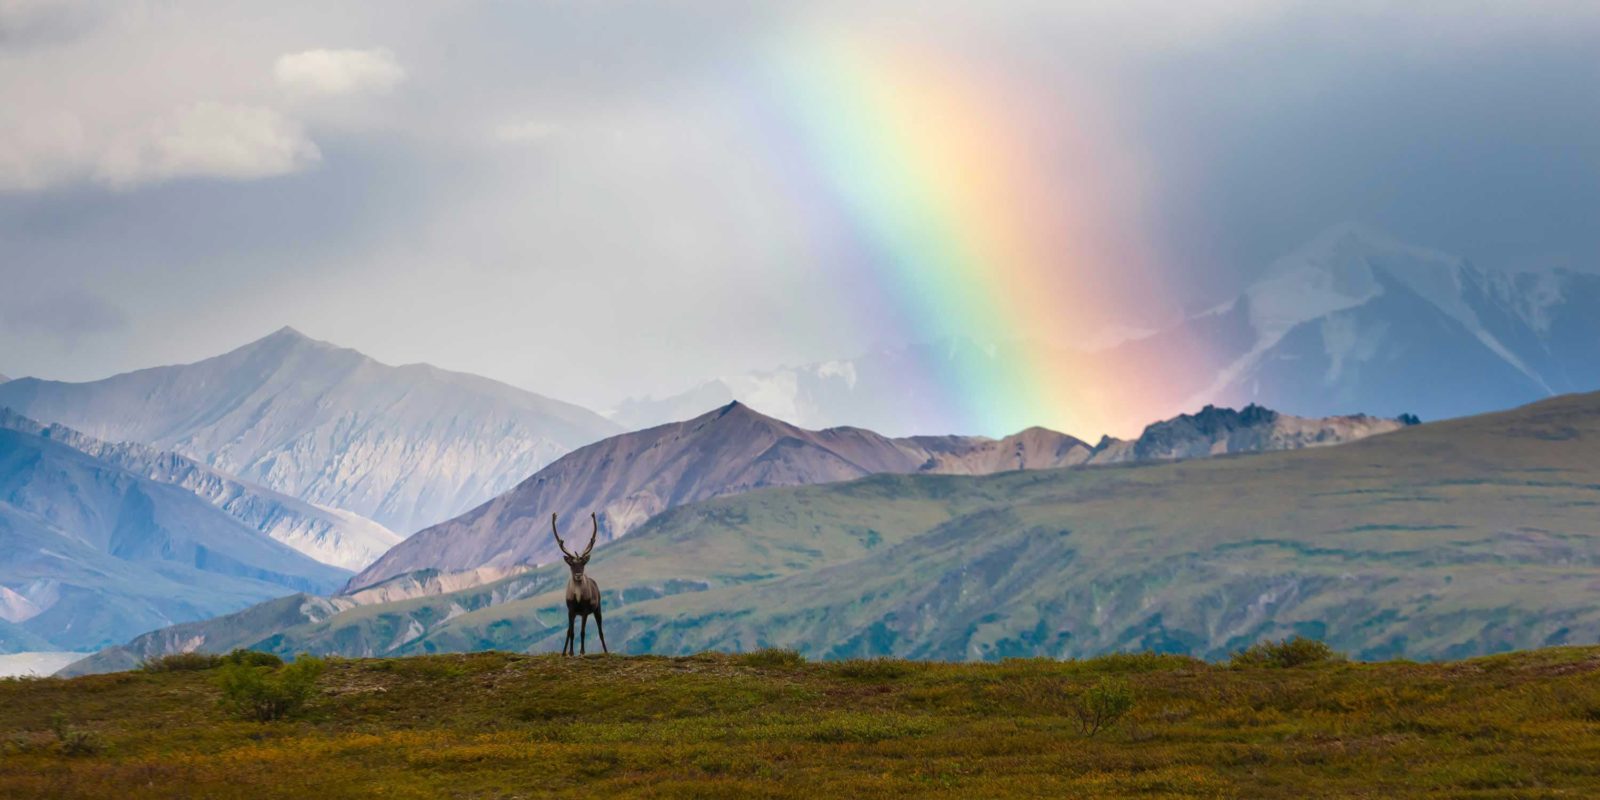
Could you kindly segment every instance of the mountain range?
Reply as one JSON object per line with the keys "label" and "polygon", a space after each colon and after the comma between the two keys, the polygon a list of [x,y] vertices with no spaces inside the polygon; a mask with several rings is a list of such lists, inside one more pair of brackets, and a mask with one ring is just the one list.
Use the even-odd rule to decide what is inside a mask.
{"label": "mountain range", "polygon": [[463,515],[415,534],[353,578],[348,589],[360,589],[415,570],[436,569],[444,573],[554,562],[560,555],[549,529],[550,513],[561,513],[569,522],[569,536],[585,542],[589,534],[588,513],[600,514],[605,522],[598,535],[601,543],[620,537],[665,509],[700,500],[762,488],[842,481],[883,472],[980,472],[1068,465],[1085,461],[1093,452],[1087,444],[1066,435],[1037,428],[1000,440],[965,437],[925,437],[891,439],[858,427],[811,431],[766,416],[737,401],[689,420],[613,437],[567,454],[508,492]]}
{"label": "mountain range", "polygon": [[892,439],[858,427],[808,431],[735,402],[692,419],[610,438],[568,454],[503,495],[459,517],[413,535],[352,579],[349,592],[423,569],[447,575],[476,569],[493,578],[520,566],[555,562],[560,554],[547,528],[551,512],[569,519],[569,535],[586,540],[588,512],[600,515],[599,543],[619,538],[667,508],[763,488],[840,482],[879,473],[977,474],[1293,448],[1347,441],[1400,428],[1403,422],[1358,416],[1309,421],[1253,406],[1242,412],[1213,408],[1149,426],[1139,439],[1126,442],[1106,437],[1094,448],[1071,436],[1036,427],[1003,438],[926,436]]}
{"label": "mountain range", "polygon": [[99,460],[153,481],[183,488],[263,534],[325,564],[351,570],[362,569],[402,539],[375,522],[344,511],[319,507],[239,480],[183,456],[134,443],[106,443],[59,424],[44,425],[0,407],[0,428],[20,431],[59,442]]}
{"label": "mountain range", "polygon": [[[1128,649],[1152,649],[1215,658],[1263,637],[1314,636],[1358,658],[1449,658],[1600,638],[1600,609],[1592,602],[1600,542],[1593,525],[1600,475],[1600,393],[1560,397],[1508,412],[1421,425],[1343,445],[1220,458],[971,476],[882,474],[844,483],[768,489],[672,508],[596,554],[588,569],[604,590],[612,651],[661,654],[790,646],[817,658],[881,656],[968,660],[1031,656],[1071,657]],[[69,673],[115,669],[180,646],[216,650],[246,645],[277,651],[377,655],[488,649],[554,652],[564,635],[565,565],[556,564],[465,590],[371,605],[303,596],[279,599],[238,614],[152,633],[72,666]]]}
{"label": "mountain range", "polygon": [[[1052,359],[1073,375],[1119,375],[1116,385],[1083,385],[1081,403],[1114,432],[1206,404],[1234,406],[1256,403],[1313,418],[1359,410],[1390,418],[1408,412],[1430,420],[1499,410],[1554,395],[1600,389],[1600,275],[1570,271],[1514,272],[1488,270],[1446,253],[1408,245],[1358,225],[1344,224],[1329,229],[1277,261],[1230,301],[1190,314],[1178,322],[1095,350],[1056,347]],[[859,425],[891,435],[959,429],[966,417],[953,398],[942,404],[923,385],[931,371],[977,358],[1020,365],[1041,347],[1022,343],[953,341],[882,350],[854,358],[717,378],[663,399],[629,399],[610,411],[611,418],[632,429],[657,424],[712,405],[741,399],[804,427]],[[1080,430],[1077,435],[1099,435],[1102,430]]]}
{"label": "mountain range", "polygon": [[145,369],[88,383],[71,383],[23,378],[0,384],[0,404],[36,420],[63,424],[102,441],[136,442],[180,454],[239,479],[321,506],[359,514],[403,535],[456,515],[494,497],[569,450],[621,431],[615,424],[587,410],[482,378],[421,365],[394,367],[286,329],[226,354],[192,364]]}
{"label": "mountain range", "polygon": [[[368,654],[396,651],[454,617],[549,590],[566,572],[532,569],[530,562],[554,553],[546,511],[570,511],[568,538],[584,542],[587,521],[568,507],[579,497],[591,507],[637,509],[642,491],[655,503],[676,498],[642,520],[637,532],[596,550],[597,560],[659,524],[706,503],[692,503],[691,495],[702,490],[714,497],[750,497],[750,504],[728,518],[695,516],[695,529],[672,535],[749,537],[736,548],[708,550],[693,568],[679,573],[680,559],[652,545],[648,552],[662,559],[655,568],[639,561],[637,583],[620,587],[626,601],[706,589],[718,583],[761,581],[827,564],[856,551],[820,535],[822,529],[790,530],[799,518],[833,514],[802,499],[805,515],[783,510],[783,524],[767,530],[765,498],[788,502],[779,490],[872,474],[969,476],[1037,471],[1046,465],[1111,466],[1146,458],[1170,460],[1262,450],[1316,447],[1399,430],[1407,423],[1360,416],[1308,421],[1253,406],[1242,411],[1212,408],[1153,425],[1137,441],[1104,440],[1094,448],[1061,434],[1034,428],[1003,440],[960,437],[925,437],[897,440],[853,428],[807,432],[739,405],[733,404],[686,422],[617,437],[571,453],[506,495],[448,525],[411,537],[335,597],[298,596],[274,600],[218,620],[192,622],[149,633],[86,664],[88,670],[196,647],[211,649],[275,643],[293,646],[305,641],[297,631],[306,625],[335,625],[339,653]],[[848,524],[869,550],[884,542],[874,510],[846,503],[835,523]],[[940,514],[929,507],[912,509],[901,522],[915,526],[935,524]],[[539,621],[498,622],[518,631]],[[690,491],[688,495],[653,494],[668,489]],[[507,551],[537,555],[496,558]],[[454,641],[448,646],[472,649],[474,644]],[[427,596],[451,598],[441,605]],[[609,518],[603,532],[616,532]]]}
{"label": "mountain range", "polygon": [[10,427],[0,429],[0,651],[60,651],[94,649],[144,631],[181,621],[210,617],[295,591],[327,592],[344,582],[349,572],[317,561],[273,539],[183,487],[155,480],[41,434]]}

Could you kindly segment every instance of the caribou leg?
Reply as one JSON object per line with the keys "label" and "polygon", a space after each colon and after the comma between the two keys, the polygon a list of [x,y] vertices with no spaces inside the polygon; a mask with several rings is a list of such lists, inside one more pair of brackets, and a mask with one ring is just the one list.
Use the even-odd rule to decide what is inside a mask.
{"label": "caribou leg", "polygon": [[603,625],[601,611],[597,608],[594,613],[597,625],[597,629],[604,654],[608,654],[608,650],[605,641],[603,631]]}
{"label": "caribou leg", "polygon": [[586,630],[588,614],[583,614],[580,630],[579,649],[579,655],[586,655]]}
{"label": "caribou leg", "polygon": [[574,635],[574,624],[575,612],[569,609],[569,623],[567,632],[565,638],[562,654],[564,656],[570,655],[572,650]]}

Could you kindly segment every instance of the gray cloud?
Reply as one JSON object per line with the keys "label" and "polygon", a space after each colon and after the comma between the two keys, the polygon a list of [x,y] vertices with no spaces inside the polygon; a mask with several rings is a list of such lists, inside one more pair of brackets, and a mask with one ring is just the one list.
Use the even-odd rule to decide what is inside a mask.
{"label": "gray cloud", "polygon": [[45,290],[39,294],[25,293],[9,294],[0,305],[0,326],[12,333],[60,350],[73,351],[83,340],[127,330],[130,323],[128,313],[103,298],[82,288],[67,288],[56,290]]}

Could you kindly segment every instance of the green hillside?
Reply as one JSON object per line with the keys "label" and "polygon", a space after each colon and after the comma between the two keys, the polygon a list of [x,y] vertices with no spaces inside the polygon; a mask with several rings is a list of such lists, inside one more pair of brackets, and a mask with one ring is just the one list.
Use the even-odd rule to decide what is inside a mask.
{"label": "green hillside", "polygon": [[[1296,634],[1314,636],[1362,658],[1448,658],[1600,639],[1600,394],[1561,397],[1509,412],[1424,425],[1338,447],[1143,466],[1013,473],[987,477],[879,476],[844,484],[756,492],[675,509],[597,553],[589,571],[605,591],[607,634],[614,651],[659,654],[790,646],[815,659],[878,656],[957,660],[1034,656],[1077,657],[1128,649],[1151,649],[1215,659],[1252,640]],[[198,624],[184,636],[148,637],[127,650],[105,654],[84,668],[119,668],[200,633],[208,650],[254,643],[276,651],[371,655],[498,649],[538,652],[558,649],[564,630],[564,568],[560,565],[464,592],[361,607],[284,627],[250,627],[234,617]]]}
{"label": "green hillside", "polygon": [[[1600,795],[1600,648],[1561,648],[1452,663],[1324,663],[1288,668],[1229,668],[1172,656],[1112,656],[1081,662],[1020,660],[989,664],[877,661],[802,663],[779,654],[563,658],[492,653],[330,662],[305,709],[287,719],[264,723],[233,717],[220,706],[219,671],[130,672],[69,679],[0,680],[0,796],[11,798],[433,798],[640,797],[664,798],[1079,797],[1204,798],[1591,797]],[[1077,713],[1093,692],[1132,700],[1128,713],[1090,736]]]}

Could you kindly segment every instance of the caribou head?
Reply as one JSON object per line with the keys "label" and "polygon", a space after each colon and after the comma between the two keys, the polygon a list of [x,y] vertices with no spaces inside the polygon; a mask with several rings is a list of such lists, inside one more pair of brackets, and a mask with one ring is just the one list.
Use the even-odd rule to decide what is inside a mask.
{"label": "caribou head", "polygon": [[591,518],[594,527],[589,542],[581,554],[575,555],[568,551],[557,529],[557,514],[552,513],[552,532],[565,561],[571,570],[573,580],[581,583],[584,579],[584,571],[597,538],[598,528],[597,516],[592,513]]}

